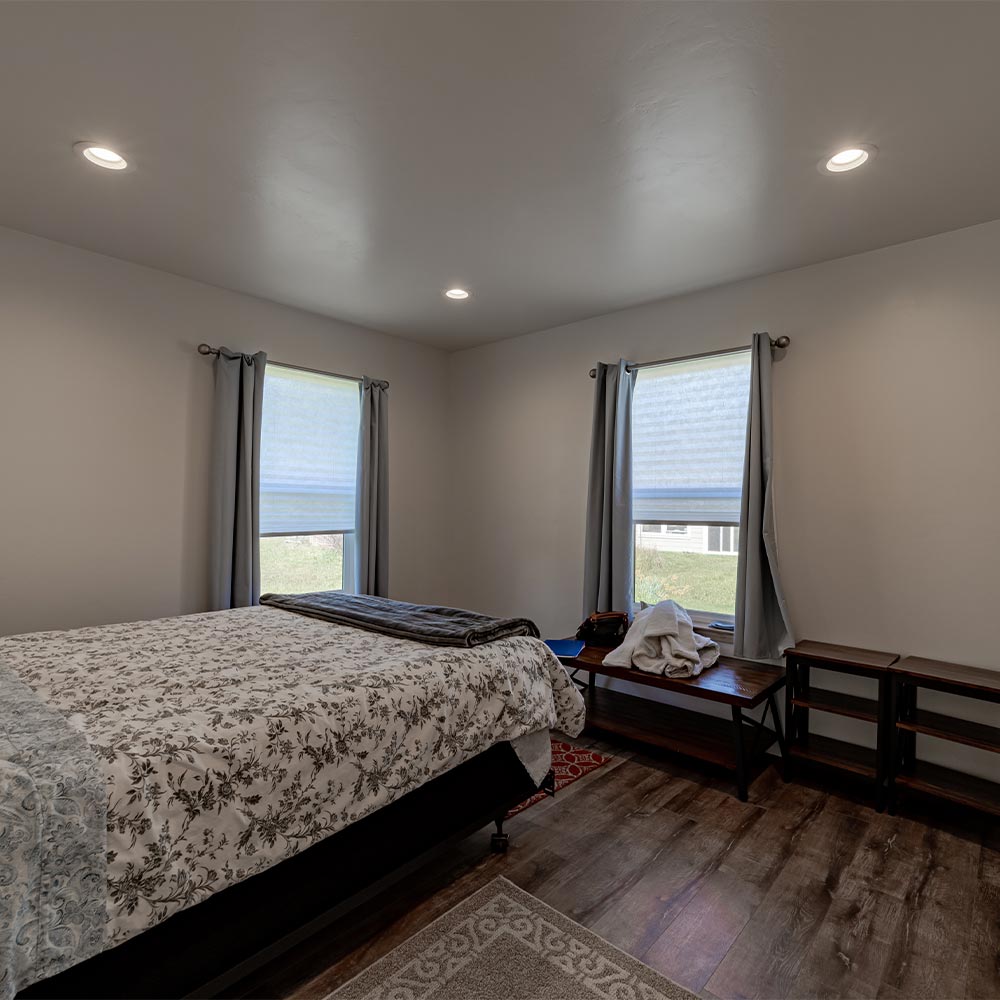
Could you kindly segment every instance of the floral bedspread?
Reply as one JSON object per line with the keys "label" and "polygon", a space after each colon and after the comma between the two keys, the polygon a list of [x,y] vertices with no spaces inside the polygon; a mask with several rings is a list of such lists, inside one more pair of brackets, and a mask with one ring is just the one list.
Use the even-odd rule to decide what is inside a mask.
{"label": "floral bedspread", "polygon": [[[575,735],[584,722],[583,701],[560,664],[540,641],[521,636],[469,649],[427,646],[261,607],[126,624],[0,638],[0,683],[35,693],[50,720],[57,714],[68,724],[63,734],[78,772],[97,764],[96,779],[107,790],[103,878],[85,881],[88,888],[59,909],[60,932],[45,950],[11,957],[0,948],[0,995],[52,974],[302,850],[497,743],[553,727]],[[8,871],[0,866],[0,940],[5,908],[28,906],[18,886],[38,880],[38,872],[17,869],[44,862],[45,847],[31,852],[22,845]],[[4,752],[4,702],[0,702],[0,798],[24,768]],[[107,913],[102,942],[95,947],[93,928],[75,926],[92,914],[95,893]],[[0,799],[0,814],[18,815],[19,804]]]}

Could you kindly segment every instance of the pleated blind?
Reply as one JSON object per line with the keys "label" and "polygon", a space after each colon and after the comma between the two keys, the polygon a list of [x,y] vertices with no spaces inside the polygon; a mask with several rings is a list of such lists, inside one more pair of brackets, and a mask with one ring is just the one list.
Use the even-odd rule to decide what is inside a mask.
{"label": "pleated blind", "polygon": [[360,402],[359,384],[351,380],[307,372],[268,363],[265,370],[260,461],[260,534],[264,535],[354,531],[355,515]]}
{"label": "pleated blind", "polygon": [[750,378],[750,350],[639,369],[633,401],[633,520],[687,524],[739,524]]}

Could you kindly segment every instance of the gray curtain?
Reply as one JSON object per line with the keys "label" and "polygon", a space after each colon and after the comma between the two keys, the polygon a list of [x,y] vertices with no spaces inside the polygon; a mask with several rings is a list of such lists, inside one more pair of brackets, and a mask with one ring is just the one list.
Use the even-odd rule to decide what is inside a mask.
{"label": "gray curtain", "polygon": [[738,656],[757,658],[777,658],[792,640],[792,631],[778,573],[772,488],[772,429],[771,380],[772,358],[768,334],[753,334],[751,382],[742,496],[737,577],[736,619],[733,652]]}
{"label": "gray curtain", "polygon": [[387,597],[388,591],[388,383],[364,377],[361,388],[361,416],[359,440],[356,527],[356,593]]}
{"label": "gray curtain", "polygon": [[215,382],[213,432],[211,550],[211,602],[215,610],[256,605],[260,595],[259,547],[259,465],[262,403],[266,355],[262,352],[252,355],[238,354],[221,347],[214,363]]}
{"label": "gray curtain", "polygon": [[586,528],[583,609],[584,617],[596,611],[631,611],[634,557],[632,507],[631,416],[636,373],[626,371],[627,361],[621,360],[616,364],[597,364],[596,371]]}

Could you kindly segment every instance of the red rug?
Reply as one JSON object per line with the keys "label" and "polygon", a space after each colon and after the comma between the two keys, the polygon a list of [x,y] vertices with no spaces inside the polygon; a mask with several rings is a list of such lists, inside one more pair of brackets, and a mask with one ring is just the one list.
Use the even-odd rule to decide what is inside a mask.
{"label": "red rug", "polygon": [[[606,763],[610,758],[587,749],[581,748],[560,740],[552,739],[552,765],[555,782],[556,792]],[[509,812],[507,818],[512,817],[547,797],[546,791],[539,791]]]}

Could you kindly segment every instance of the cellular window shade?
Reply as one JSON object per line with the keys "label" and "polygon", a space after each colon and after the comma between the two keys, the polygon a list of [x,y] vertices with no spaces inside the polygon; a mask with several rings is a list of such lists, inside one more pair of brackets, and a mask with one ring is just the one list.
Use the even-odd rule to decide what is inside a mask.
{"label": "cellular window shade", "polygon": [[265,370],[262,422],[260,477],[260,535],[354,531],[355,518],[360,402],[359,386],[355,381],[268,364]]}
{"label": "cellular window shade", "polygon": [[750,350],[639,369],[633,399],[633,515],[634,521],[735,524],[739,524],[751,369]]}

